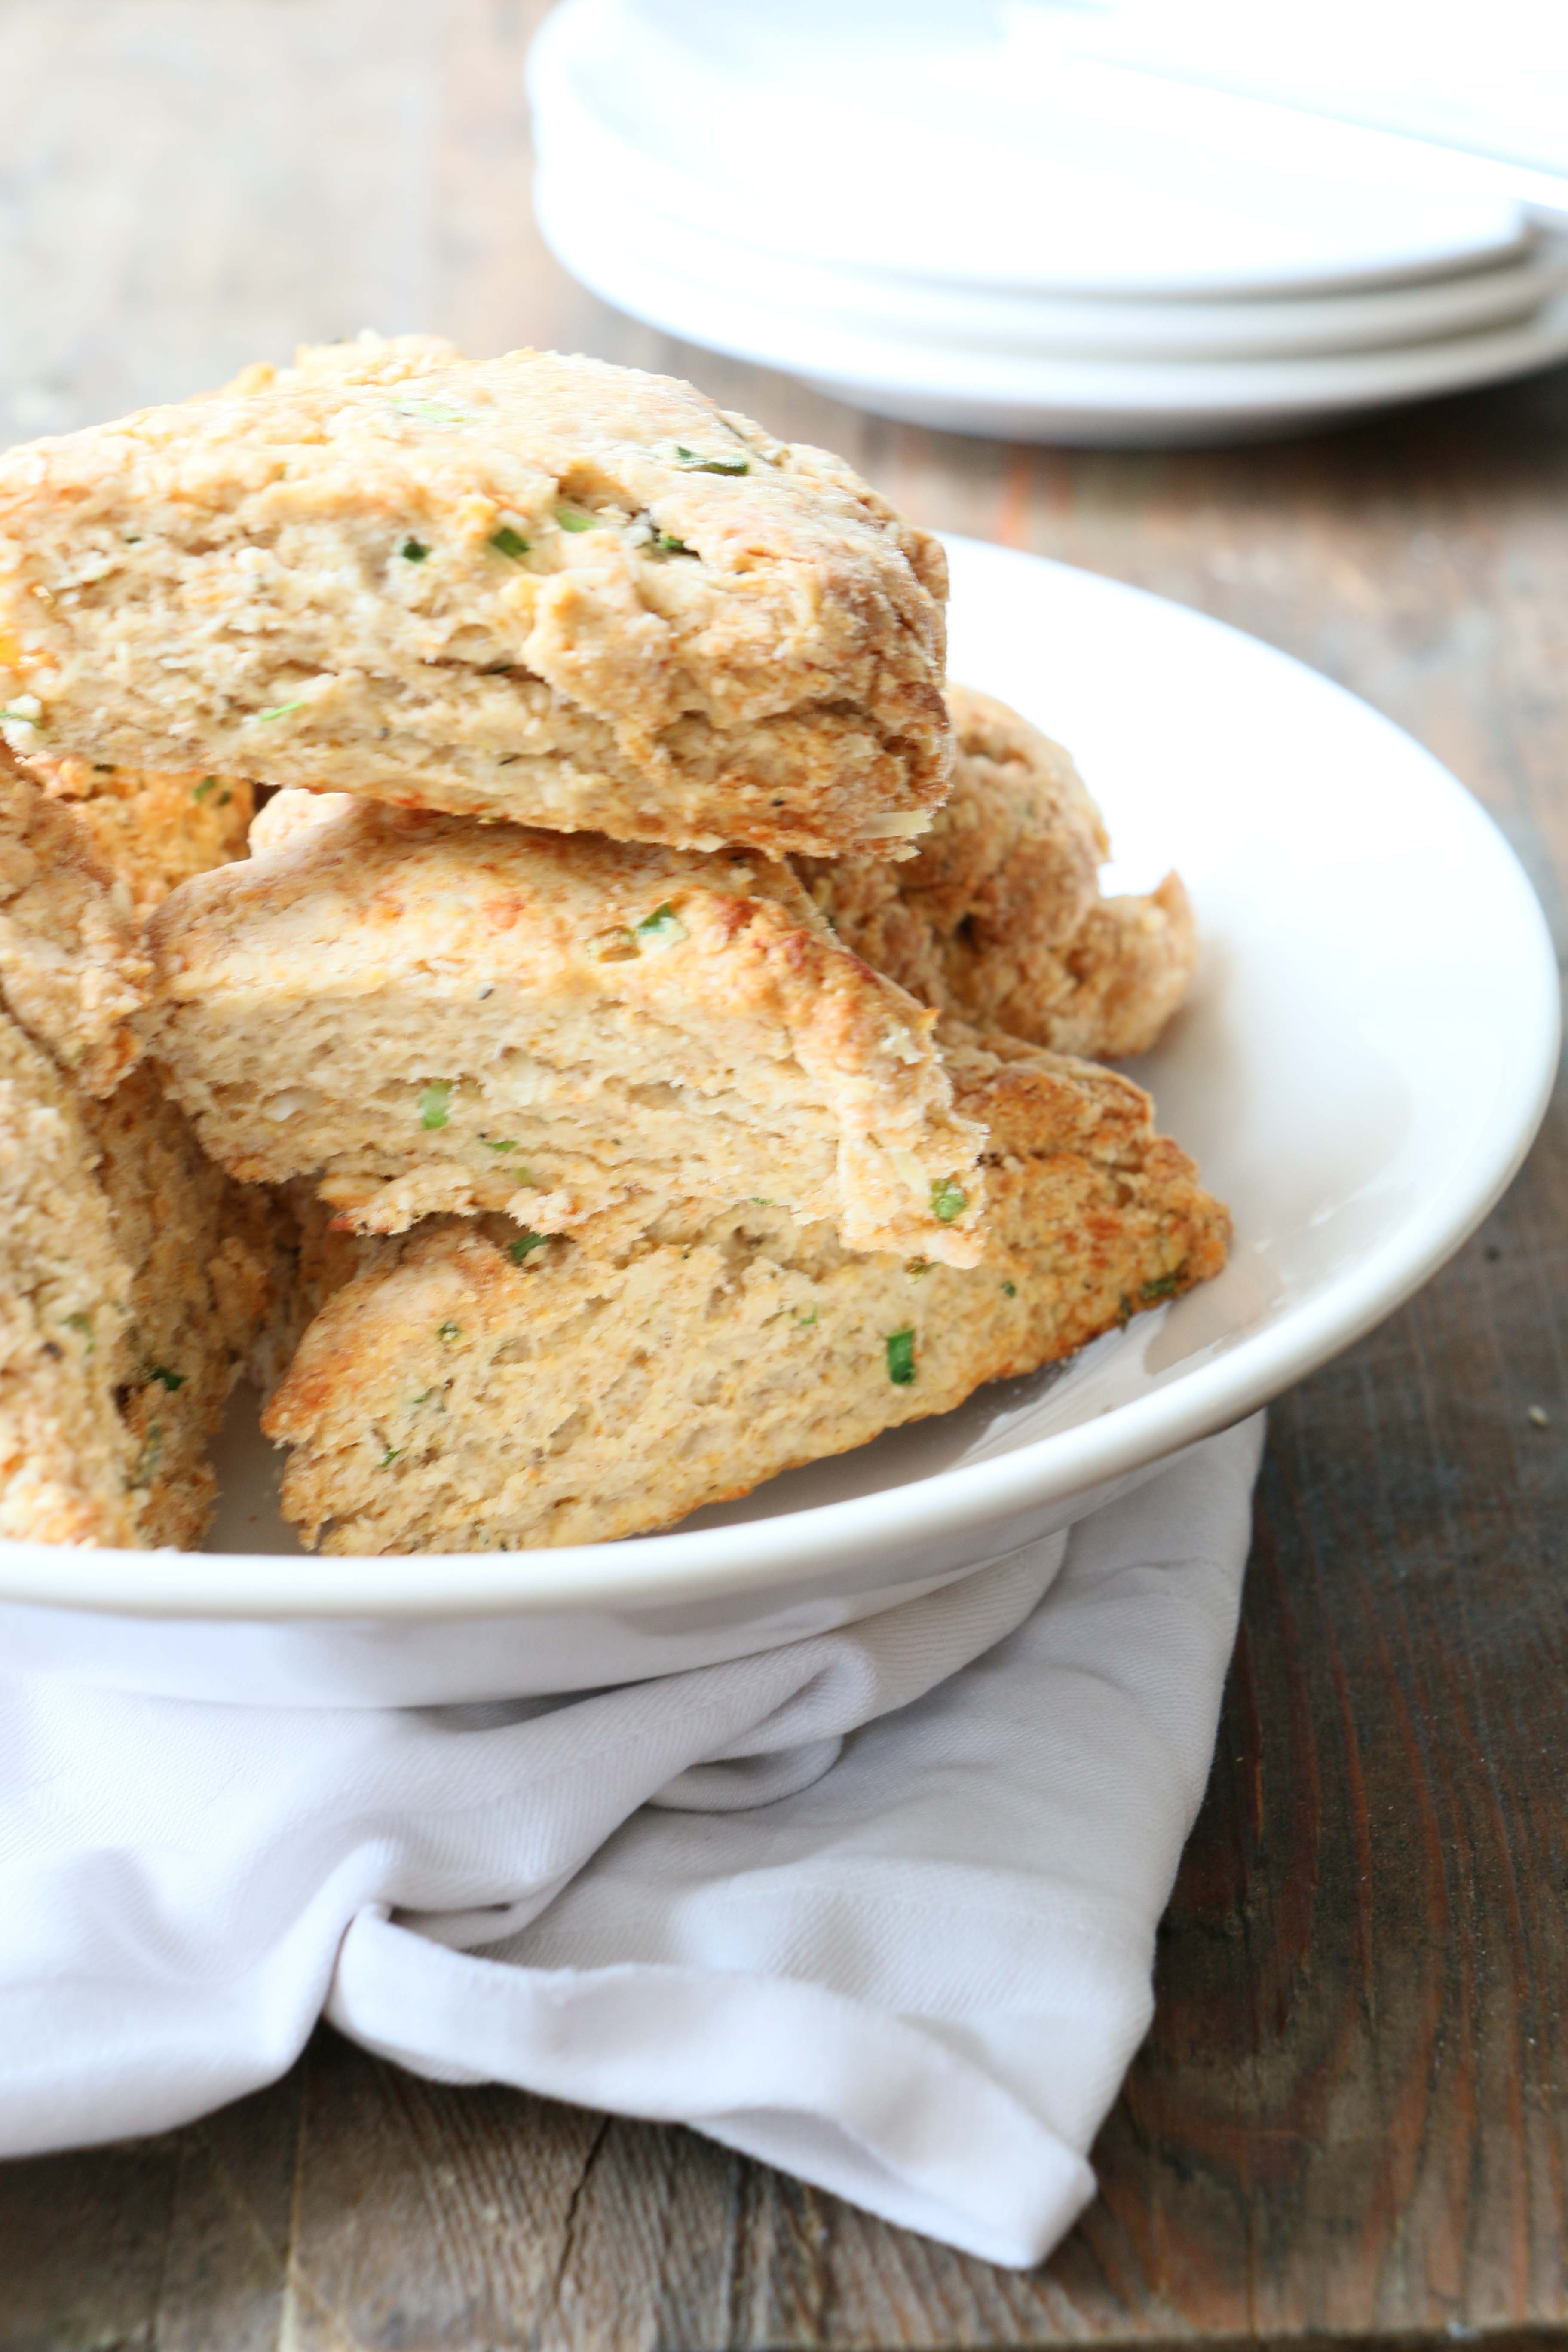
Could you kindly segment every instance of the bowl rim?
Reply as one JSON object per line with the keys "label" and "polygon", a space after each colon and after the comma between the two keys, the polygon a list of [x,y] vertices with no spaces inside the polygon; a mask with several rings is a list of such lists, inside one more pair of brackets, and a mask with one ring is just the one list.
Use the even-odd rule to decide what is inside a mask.
{"label": "bowl rim", "polygon": [[1007,1453],[858,1496],[728,1526],[655,1534],[594,1545],[459,1554],[299,1555],[123,1550],[0,1539],[0,1601],[130,1616],[212,1620],[420,1620],[659,1606],[721,1593],[781,1590],[821,1576],[825,1557],[847,1570],[908,1542],[924,1545],[1091,1490],[1237,1423],[1341,1351],[1404,1304],[1472,1234],[1518,1172],[1546,1112],[1557,1070],[1561,1026],[1557,960],[1542,908],[1518,857],[1491,817],[1449,771],[1392,721],[1302,662],[1211,616],[1097,573],[955,534],[942,534],[947,546],[1075,577],[1099,593],[1159,607],[1201,633],[1214,632],[1353,709],[1359,721],[1415,753],[1489,866],[1498,910],[1513,927],[1521,975],[1518,1006],[1499,1052],[1513,1076],[1497,1115],[1371,1255],[1221,1352],[1093,1419],[1024,1443]]}

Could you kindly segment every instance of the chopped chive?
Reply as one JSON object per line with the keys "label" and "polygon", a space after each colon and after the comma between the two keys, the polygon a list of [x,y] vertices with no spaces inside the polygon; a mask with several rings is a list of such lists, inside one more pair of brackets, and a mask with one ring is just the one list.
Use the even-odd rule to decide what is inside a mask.
{"label": "chopped chive", "polygon": [[129,1483],[132,1489],[141,1489],[150,1486],[163,1450],[163,1430],[161,1423],[154,1421],[149,1423],[136,1461],[130,1473]]}
{"label": "chopped chive", "polygon": [[893,1384],[902,1386],[914,1384],[916,1377],[914,1356],[915,1333],[911,1327],[907,1327],[887,1337],[886,1352],[889,1378]]}
{"label": "chopped chive", "polygon": [[770,1208],[777,1204],[771,1197],[764,1196],[749,1196],[749,1204]]}
{"label": "chopped chive", "polygon": [[943,1223],[951,1223],[963,1213],[968,1203],[968,1196],[952,1177],[933,1181],[931,1188],[931,1207],[935,1217]]}
{"label": "chopped chive", "polygon": [[173,1393],[184,1384],[186,1376],[179,1374],[161,1366],[153,1366],[148,1369],[146,1378],[149,1384],[154,1381],[162,1383],[169,1392]]}
{"label": "chopped chive", "polygon": [[420,562],[426,559],[431,551],[428,545],[421,542],[412,536],[404,541],[401,551],[403,558],[411,562]]}
{"label": "chopped chive", "polygon": [[686,542],[674,534],[660,530],[656,534],[651,543],[653,551],[661,555],[687,555],[692,552]]}
{"label": "chopped chive", "polygon": [[508,1253],[513,1263],[520,1265],[532,1250],[543,1244],[548,1237],[539,1233],[530,1230],[520,1234],[508,1244]]}
{"label": "chopped chive", "polygon": [[798,1327],[808,1328],[816,1324],[818,1318],[818,1309],[814,1303],[806,1311],[796,1310],[795,1318]]}
{"label": "chopped chive", "polygon": [[393,405],[398,413],[428,423],[456,425],[474,421],[470,413],[439,402],[404,398],[394,401]]}
{"label": "chopped chive", "polygon": [[418,1103],[421,1128],[428,1131],[442,1129],[447,1122],[449,1100],[453,1083],[443,1081],[430,1083],[419,1093]]}
{"label": "chopped chive", "polygon": [[87,1341],[86,1351],[89,1356],[94,1350],[96,1342],[89,1316],[84,1313],[72,1313],[63,1318],[66,1326],[74,1329]]}
{"label": "chopped chive", "polygon": [[451,1344],[462,1336],[462,1327],[455,1321],[445,1321],[438,1328],[437,1336],[443,1344]]}
{"label": "chopped chive", "polygon": [[435,1388],[429,1388],[411,1399],[410,1411],[421,1407],[433,1395],[437,1392]]}
{"label": "chopped chive", "polygon": [[682,469],[701,471],[725,476],[742,476],[749,471],[749,459],[745,454],[739,452],[721,455],[706,455],[694,452],[679,445],[675,445],[675,461]]}
{"label": "chopped chive", "polygon": [[503,1153],[513,1151],[518,1148],[517,1140],[512,1139],[493,1139],[482,1134],[477,1139],[493,1152]]}
{"label": "chopped chive", "polygon": [[922,1258],[914,1258],[906,1264],[906,1272],[912,1278],[920,1278],[931,1271],[931,1263]]}
{"label": "chopped chive", "polygon": [[378,1465],[382,1469],[387,1468],[400,1457],[405,1450],[389,1446],[385,1450]]}
{"label": "chopped chive", "polygon": [[258,711],[255,715],[258,720],[267,721],[277,719],[298,711],[306,707],[304,698],[299,698]]}
{"label": "chopped chive", "polygon": [[529,551],[529,543],[514,528],[504,524],[491,534],[488,544],[501,555],[514,562],[520,561]]}
{"label": "chopped chive", "polygon": [[1004,1282],[1002,1286],[1005,1296],[1010,1298],[1015,1298],[1017,1295],[1017,1286],[1010,1280]]}
{"label": "chopped chive", "polygon": [[1132,1302],[1127,1294],[1123,1293],[1120,1296],[1116,1319],[1121,1328],[1125,1328],[1131,1319],[1134,1310]]}
{"label": "chopped chive", "polygon": [[192,795],[193,801],[200,803],[216,786],[219,780],[216,775],[207,775],[194,790]]}
{"label": "chopped chive", "polygon": [[1147,1304],[1175,1296],[1181,1287],[1185,1270],[1186,1261],[1177,1269],[1156,1279],[1145,1283],[1140,1287],[1139,1297],[1142,1302]]}
{"label": "chopped chive", "polygon": [[570,532],[584,532],[598,527],[598,520],[596,516],[583,513],[565,509],[556,509],[555,520],[562,529]]}
{"label": "chopped chive", "polygon": [[233,796],[231,790],[225,788],[219,794],[216,805],[220,808],[226,807],[231,803]]}
{"label": "chopped chive", "polygon": [[676,913],[673,906],[666,902],[637,925],[636,929],[638,941],[650,951],[660,951],[681,942],[689,937],[688,930]]}

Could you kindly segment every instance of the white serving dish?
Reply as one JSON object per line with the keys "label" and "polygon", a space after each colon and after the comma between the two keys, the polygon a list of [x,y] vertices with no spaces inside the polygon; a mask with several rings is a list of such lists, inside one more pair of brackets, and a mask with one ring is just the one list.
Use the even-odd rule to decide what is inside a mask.
{"label": "white serving dish", "polygon": [[636,5],[636,0],[567,0],[546,19],[529,54],[530,85],[541,148],[567,152],[624,220],[643,205],[700,229],[720,223],[748,244],[799,257],[1041,291],[1203,296],[1321,292],[1449,273],[1519,252],[1529,235],[1522,212],[1477,161],[1372,131],[1075,58],[1018,64],[993,37],[990,9],[909,12],[826,5],[787,10]]}
{"label": "white serving dish", "polygon": [[1568,298],[1560,294],[1522,322],[1383,349],[1253,359],[1123,359],[1028,353],[868,331],[851,320],[792,311],[736,289],[716,290],[658,268],[542,171],[535,192],[538,223],[559,259],[586,287],[620,309],[696,344],[773,367],[872,412],[934,427],[1011,438],[1098,446],[1175,446],[1290,432],[1362,411],[1455,391],[1544,368],[1568,355]]}
{"label": "white serving dish", "polygon": [[623,285],[636,270],[657,283],[679,280],[715,320],[741,290],[744,315],[764,314],[779,335],[847,326],[858,335],[1039,358],[1184,361],[1258,359],[1378,351],[1523,322],[1568,286],[1568,239],[1544,236],[1523,257],[1447,276],[1331,295],[1203,300],[1039,293],[800,261],[754,247],[720,228],[695,229],[639,205],[614,205],[554,142],[541,158],[542,209],[570,246],[585,238],[619,255]]}
{"label": "white serving dish", "polygon": [[0,1544],[0,1637],[7,1659],[122,1685],[210,1696],[334,1704],[437,1701],[589,1686],[709,1662],[839,1622],[994,1559],[1082,1514],[1097,1494],[1250,1412],[1359,1337],[1418,1288],[1474,1227],[1517,1169],[1544,1108],[1558,1047],[1556,961],[1534,893],[1500,835],[1459,783],[1393,725],[1311,671],[1218,623],[1103,579],[962,539],[952,542],[952,671],[1012,701],[1072,746],[1109,818],[1126,882],[1149,882],[1178,860],[1194,897],[1207,947],[1194,1000],[1143,1069],[1162,1117],[1236,1212],[1235,1255],[1221,1278],[1088,1349],[1059,1373],[986,1390],[958,1412],[783,1479],[669,1534],[572,1550],[370,1559],[305,1558],[282,1542],[257,1476],[259,1440],[235,1447],[219,1549],[186,1556]]}

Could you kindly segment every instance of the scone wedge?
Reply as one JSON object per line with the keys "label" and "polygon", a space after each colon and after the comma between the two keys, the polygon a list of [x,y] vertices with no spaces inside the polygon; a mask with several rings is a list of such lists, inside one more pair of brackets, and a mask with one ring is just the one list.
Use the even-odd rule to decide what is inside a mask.
{"label": "scone wedge", "polygon": [[1196,964],[1196,932],[1186,892],[1173,873],[1150,895],[1101,898],[1098,870],[1110,853],[1102,821],[1068,754],[1001,701],[954,684],[946,690],[956,749],[951,793],[910,860],[898,866],[855,856],[795,861],[805,886],[845,943],[924,1002],[951,1015],[1061,1052],[1103,1060],[1148,1051],[1186,992]]}
{"label": "scone wedge", "polygon": [[7,452],[0,460],[0,717],[14,750],[157,771],[191,769],[682,846],[901,856],[944,793],[952,750],[942,695],[945,562],[937,541],[901,520],[837,457],[776,439],[677,380],[543,352],[439,365],[427,338],[405,351],[341,346],[283,372],[254,370],[227,391]]}
{"label": "scone wedge", "polygon": [[289,1448],[282,1507],[310,1539],[335,1552],[448,1551],[602,1541],[668,1525],[702,1505],[741,1494],[787,1467],[845,1451],[897,1424],[952,1408],[983,1382],[1032,1370],[1216,1272],[1226,1258],[1229,1222],[1180,1149],[1153,1132],[1148,1097],[1116,1074],[1001,1041],[952,1041],[963,1108],[987,1124],[990,1202],[985,1258],[969,1270],[846,1250],[830,1230],[754,1207],[671,1209],[647,1233],[546,1240],[496,1221],[435,1220],[397,1241],[365,1244],[362,1266],[321,1307],[263,1421],[268,1433]]}
{"label": "scone wedge", "polygon": [[155,971],[151,1049],[211,1155],[239,1178],[277,1182],[306,1175],[357,1229],[395,1232],[434,1212],[501,1210],[537,1231],[563,1231],[619,1206],[641,1223],[667,1200],[766,1201],[839,1231],[847,1244],[968,1265],[979,1255],[981,1127],[959,1112],[933,1034],[936,1017],[838,944],[786,865],[734,853],[690,853],[394,810],[371,803],[280,794],[258,822],[257,856],[191,881],[165,900],[148,928]]}

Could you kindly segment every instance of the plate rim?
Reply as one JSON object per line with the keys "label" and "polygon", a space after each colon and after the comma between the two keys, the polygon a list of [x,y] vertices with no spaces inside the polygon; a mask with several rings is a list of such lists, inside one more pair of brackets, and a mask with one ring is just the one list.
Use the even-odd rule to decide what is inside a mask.
{"label": "plate rim", "polygon": [[1551,1099],[1561,1040],[1559,967],[1544,913],[1521,861],[1494,819],[1442,762],[1384,714],[1297,658],[1209,614],[1106,575],[962,534],[942,534],[962,561],[1047,571],[1114,600],[1135,599],[1201,635],[1214,633],[1355,710],[1359,721],[1414,751],[1486,846],[1497,887],[1510,898],[1522,957],[1536,969],[1508,1034],[1517,1077],[1502,1118],[1470,1148],[1441,1185],[1358,1266],[1215,1358],[1091,1420],[1035,1439],[1002,1455],[935,1472],[926,1478],[731,1527],[661,1533],[594,1545],[479,1553],[360,1556],[132,1551],[0,1540],[0,1601],[142,1618],[258,1622],[414,1621],[676,1604],[721,1593],[781,1591],[822,1574],[824,1558],[846,1570],[916,1538],[925,1542],[1080,1495],[1236,1423],[1357,1340],[1410,1298],[1474,1232],[1521,1166]]}

